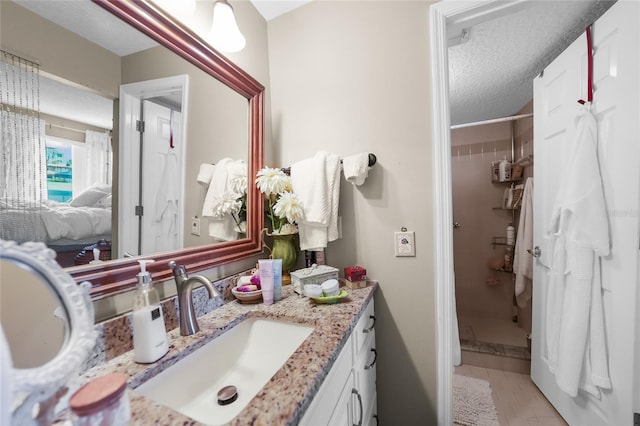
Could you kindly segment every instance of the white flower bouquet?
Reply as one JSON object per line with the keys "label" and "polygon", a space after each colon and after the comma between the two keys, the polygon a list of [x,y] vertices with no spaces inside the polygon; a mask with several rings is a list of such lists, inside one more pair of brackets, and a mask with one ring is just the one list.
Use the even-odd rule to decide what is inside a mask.
{"label": "white flower bouquet", "polygon": [[264,194],[268,204],[268,210],[267,214],[271,222],[273,234],[290,234],[297,233],[297,228],[296,224],[303,216],[303,207],[299,198],[292,190],[290,177],[281,170],[276,168],[266,167],[257,172],[256,184],[260,192]]}

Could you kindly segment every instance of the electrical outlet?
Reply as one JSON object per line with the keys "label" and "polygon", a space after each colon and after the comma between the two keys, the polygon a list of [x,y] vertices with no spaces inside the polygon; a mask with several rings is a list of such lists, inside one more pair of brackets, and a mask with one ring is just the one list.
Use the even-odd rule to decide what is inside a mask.
{"label": "electrical outlet", "polygon": [[411,257],[415,256],[415,235],[414,231],[404,231],[400,232],[394,232],[395,252],[395,257]]}
{"label": "electrical outlet", "polygon": [[200,236],[200,219],[197,217],[193,217],[191,223],[191,234],[195,235],[196,236]]}

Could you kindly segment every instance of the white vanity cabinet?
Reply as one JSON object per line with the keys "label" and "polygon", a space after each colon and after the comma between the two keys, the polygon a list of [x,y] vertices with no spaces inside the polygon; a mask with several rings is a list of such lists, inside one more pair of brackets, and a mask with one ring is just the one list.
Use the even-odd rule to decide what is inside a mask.
{"label": "white vanity cabinet", "polygon": [[356,400],[354,407],[354,416],[352,425],[377,425],[377,421],[376,400],[377,396],[376,387],[376,362],[377,354],[375,346],[375,320],[373,299],[371,300],[359,320],[352,334],[353,342],[353,368],[355,384],[355,388],[354,396]]}
{"label": "white vanity cabinet", "polygon": [[365,309],[332,368],[328,374],[301,420],[299,425],[320,426],[324,425],[331,426],[352,426],[377,425],[376,403],[375,330],[374,303],[372,299]]}

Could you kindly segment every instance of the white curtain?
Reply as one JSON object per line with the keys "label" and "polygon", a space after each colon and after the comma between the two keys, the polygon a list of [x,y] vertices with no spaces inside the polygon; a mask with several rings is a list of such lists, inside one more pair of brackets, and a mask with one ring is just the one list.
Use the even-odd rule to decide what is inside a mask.
{"label": "white curtain", "polygon": [[85,136],[85,143],[72,146],[72,160],[73,164],[72,173],[72,189],[74,196],[93,185],[98,184],[110,184],[112,180],[111,169],[112,156],[111,147],[111,138],[107,133],[91,131],[86,131]]}
{"label": "white curtain", "polygon": [[39,201],[46,198],[46,167],[44,133],[44,121],[39,119],[36,115],[24,115],[4,110],[0,111],[2,132],[1,137],[0,170],[0,199],[7,201],[32,202]]}
{"label": "white curtain", "polygon": [[46,198],[46,161],[44,135],[44,122],[40,120],[39,103],[39,68],[37,64],[7,52],[0,50],[0,238],[22,242],[34,239],[34,233],[40,235],[39,231],[31,231],[37,228],[38,218],[42,200]]}

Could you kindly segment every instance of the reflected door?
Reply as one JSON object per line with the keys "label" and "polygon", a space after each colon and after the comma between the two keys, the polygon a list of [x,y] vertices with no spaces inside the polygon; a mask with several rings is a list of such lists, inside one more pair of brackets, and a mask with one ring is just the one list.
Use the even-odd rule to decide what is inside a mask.
{"label": "reflected door", "polygon": [[181,113],[148,100],[143,102],[143,113],[145,125],[145,130],[143,134],[142,155],[143,160],[142,169],[142,201],[143,211],[140,236],[141,254],[148,254],[178,249],[182,247],[182,233],[183,213],[180,207],[183,194],[182,174],[179,167],[183,150],[183,144],[180,138]]}

